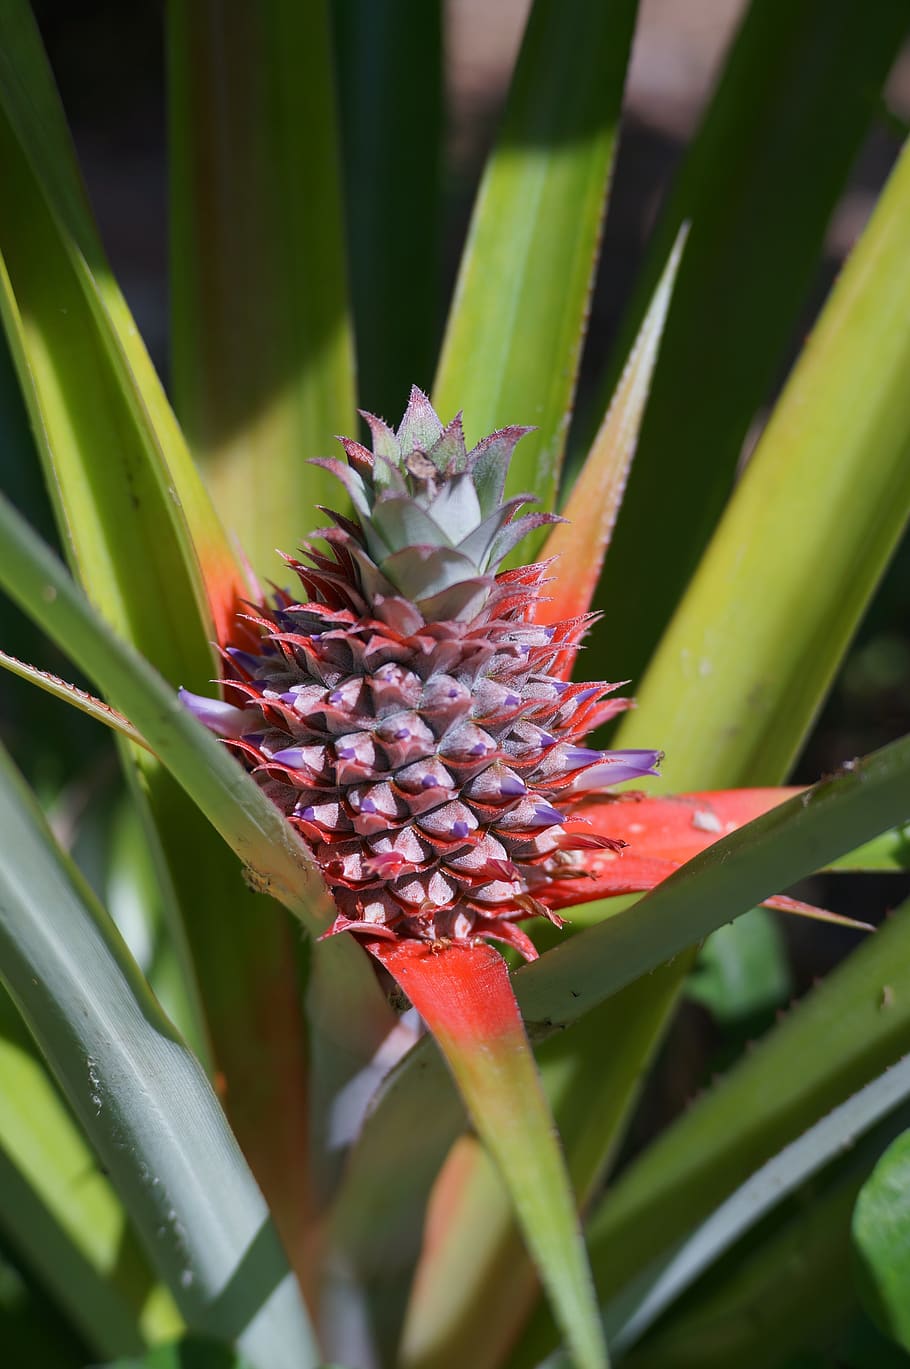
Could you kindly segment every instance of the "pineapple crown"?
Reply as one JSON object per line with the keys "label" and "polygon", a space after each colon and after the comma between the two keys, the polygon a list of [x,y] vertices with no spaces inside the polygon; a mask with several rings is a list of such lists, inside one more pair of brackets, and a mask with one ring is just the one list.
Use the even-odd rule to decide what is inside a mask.
{"label": "pineapple crown", "polygon": [[490,434],[468,451],[460,412],[444,427],[427,397],[415,386],[397,432],[373,414],[361,413],[372,433],[372,451],[353,439],[340,437],[348,465],[334,458],[317,458],[315,463],[333,472],[347,489],[357,516],[357,523],[332,514],[337,526],[324,536],[344,544],[356,563],[360,587],[369,604],[391,596],[402,596],[415,604],[427,620],[472,618],[484,605],[501,562],[530,531],[544,524],[560,521],[555,515],[537,512],[518,516],[519,510],[536,497],[526,493],[504,500],[506,476],[516,443],[533,428],[510,426]]}

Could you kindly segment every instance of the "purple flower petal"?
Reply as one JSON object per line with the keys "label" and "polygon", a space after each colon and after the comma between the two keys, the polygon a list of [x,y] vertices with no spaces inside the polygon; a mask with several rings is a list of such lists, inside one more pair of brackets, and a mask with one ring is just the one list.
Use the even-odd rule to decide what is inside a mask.
{"label": "purple flower petal", "polygon": [[602,763],[585,771],[575,783],[578,788],[586,790],[614,785],[630,780],[639,780],[659,774],[657,767],[664,754],[660,751],[637,749],[609,751],[602,752]]}
{"label": "purple flower petal", "polygon": [[453,837],[460,839],[467,837],[470,829],[467,823],[462,820],[457,820],[452,823],[451,830]]}
{"label": "purple flower petal", "polygon": [[548,805],[540,805],[535,809],[532,821],[534,826],[548,827],[554,825],[562,825],[565,821],[565,816],[554,808]]}
{"label": "purple flower petal", "polygon": [[519,797],[524,795],[528,792],[526,786],[520,778],[516,775],[506,775],[501,779],[499,787],[502,797]]}
{"label": "purple flower petal", "polygon": [[242,709],[222,701],[195,694],[181,687],[178,692],[178,699],[196,718],[220,737],[237,738],[243,735],[247,726],[253,724],[254,718]]}
{"label": "purple flower petal", "polygon": [[260,658],[238,648],[228,647],[227,652],[233,662],[251,675],[255,674],[261,663]]}
{"label": "purple flower petal", "polygon": [[563,758],[566,770],[578,769],[604,759],[606,753],[590,748],[584,747],[568,746],[563,754]]}
{"label": "purple flower petal", "polygon": [[302,768],[304,764],[302,750],[299,746],[291,746],[274,753],[271,758],[275,762],[293,769],[298,768]]}

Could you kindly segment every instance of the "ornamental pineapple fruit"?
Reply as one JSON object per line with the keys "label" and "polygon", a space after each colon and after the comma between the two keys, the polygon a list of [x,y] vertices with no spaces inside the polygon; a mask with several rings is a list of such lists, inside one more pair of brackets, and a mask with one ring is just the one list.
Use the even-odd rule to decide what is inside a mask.
{"label": "ornamental pineapple fruit", "polygon": [[314,853],[339,910],[330,931],[433,941],[497,938],[533,959],[534,945],[516,922],[539,913],[558,920],[545,904],[547,882],[571,872],[574,851],[624,843],[563,828],[575,805],[604,786],[653,773],[660,753],[649,751],[602,752],[581,745],[583,735],[629,704],[605,698],[616,686],[568,683],[563,675],[593,615],[547,627],[535,624],[535,610],[546,584],[546,565],[499,571],[502,560],[531,529],[555,520],[551,514],[518,514],[531,496],[503,497],[512,450],[528,429],[512,427],[495,432],[467,452],[460,414],[444,428],[425,395],[415,388],[398,431],[366,414],[374,450],[341,438],[347,461],[319,460],[337,475],[349,493],[357,519],[325,510],[333,525],[316,533],[327,553],[306,542],[303,562],[285,556],[307,594],[302,602],[282,591],[247,619],[262,634],[256,650],[226,649],[233,676],[222,683],[240,705],[181,694],[200,718],[233,745]]}

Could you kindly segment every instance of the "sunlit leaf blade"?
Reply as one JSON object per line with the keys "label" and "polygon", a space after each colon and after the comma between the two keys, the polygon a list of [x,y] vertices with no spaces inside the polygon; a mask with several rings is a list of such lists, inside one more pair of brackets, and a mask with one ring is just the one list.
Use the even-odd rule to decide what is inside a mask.
{"label": "sunlit leaf blade", "polygon": [[852,1221],[853,1244],[858,1255],[861,1271],[860,1288],[864,1303],[875,1321],[895,1342],[910,1351],[910,1132],[904,1132],[887,1150],[860,1191]]}
{"label": "sunlit leaf blade", "polygon": [[223,519],[241,541],[259,577],[275,578],[280,570],[275,547],[293,552],[310,529],[324,522],[315,505],[339,505],[340,488],[328,473],[307,464],[308,458],[327,454],[334,434],[354,431],[353,347],[347,304],[335,110],[326,0],[265,0],[255,5],[199,5],[190,0],[169,0],[168,53],[171,189],[171,277],[175,406],[193,450],[203,465]]}
{"label": "sunlit leaf blade", "polygon": [[553,571],[554,584],[548,586],[547,599],[538,616],[553,624],[588,611],[603,569],[604,560],[622,500],[633,459],[666,317],[688,230],[681,229],[602,422],[562,512],[567,522],[553,527],[542,550],[542,559],[558,558]]}
{"label": "sunlit leaf blade", "polygon": [[5,500],[0,499],[0,581],[9,594],[86,673],[93,676],[110,700],[129,716],[159,757],[257,878],[290,904],[305,923],[317,931],[327,925],[315,910],[321,889],[309,854],[290,826],[224,747],[179,704],[176,695],[135,652],[105,627],[60,564]]}
{"label": "sunlit leaf blade", "polygon": [[202,1070],[161,1013],[114,927],[55,845],[26,787],[4,759],[0,787],[0,827],[6,852],[0,876],[0,971],[7,987],[109,1173],[156,1266],[190,1327],[235,1341],[257,1367],[318,1365],[319,1358],[301,1299],[263,1201]]}
{"label": "sunlit leaf blade", "polygon": [[[708,849],[639,902],[551,950],[537,962],[518,971],[513,982],[522,1011],[537,1041],[558,1030],[566,1040],[566,1028],[640,976],[647,975],[724,923],[754,907],[773,888],[784,887],[828,861],[866,835],[889,826],[910,801],[910,741],[904,740],[857,764],[854,770],[786,803]],[[433,1175],[455,1136],[458,1121],[445,1074],[429,1047],[423,1044],[410,1053],[381,1089],[356,1149],[351,1174],[360,1192],[371,1189],[372,1231],[352,1224],[345,1233],[357,1259],[368,1262],[382,1212],[381,1197],[387,1191],[396,1195],[397,1219],[421,1209],[403,1176],[413,1175],[415,1187]],[[616,1068],[617,1093],[605,1095],[605,1108],[612,1107],[615,1126],[631,1096],[631,1088],[640,1068],[640,1053],[652,1048],[659,1029],[649,1024],[651,977],[636,986],[643,999],[639,1016],[631,1016]],[[435,1119],[428,1133],[412,1123],[421,1113]],[[602,1154],[602,1138],[591,1139],[595,1156]],[[607,1075],[611,1061],[601,1053],[601,1070]],[[397,1243],[404,1248],[408,1233],[400,1230]]]}
{"label": "sunlit leaf blade", "polygon": [[904,151],[863,236],[842,273],[689,590],[667,632],[639,693],[639,709],[620,729],[624,746],[655,726],[668,753],[662,769],[662,785],[702,784],[747,777],[750,783],[777,782],[808,725],[906,523],[910,502],[910,269],[905,230],[910,208],[910,147]]}
{"label": "sunlit leaf blade", "polygon": [[[610,1339],[617,1351],[627,1351],[681,1294],[769,1211],[910,1096],[910,1056],[906,1056],[885,1073],[862,1088],[769,1160],[676,1247],[617,1296],[606,1309],[605,1319]],[[893,1144],[860,1194],[859,1209],[898,1146],[901,1140]],[[893,1258],[883,1265],[893,1274],[896,1262]],[[906,1272],[903,1283],[903,1307],[907,1305]],[[884,1220],[891,1221],[897,1214],[890,1207]],[[899,1215],[895,1224],[900,1242],[901,1222]],[[900,1277],[895,1282],[900,1291]]]}
{"label": "sunlit leaf blade", "polygon": [[681,223],[692,223],[639,446],[598,601],[610,613],[610,634],[604,645],[605,671],[637,680],[705,545],[732,486],[743,441],[774,382],[801,307],[816,275],[827,225],[878,104],[879,91],[909,29],[904,0],[885,0],[870,14],[850,0],[753,0],[649,252],[602,394],[605,404]]}
{"label": "sunlit leaf blade", "polygon": [[[162,1008],[188,1045],[207,1068],[211,1069],[210,1049],[205,1027],[182,970],[180,954],[171,934],[169,921],[163,901],[166,896],[155,863],[155,850],[149,843],[141,809],[128,791],[116,802],[110,820],[105,867],[97,886],[99,896],[129,946]],[[54,828],[53,812],[49,818]]]}
{"label": "sunlit leaf blade", "polygon": [[443,8],[441,0],[383,0],[333,0],[345,174],[347,231],[358,362],[358,394],[361,407],[390,419],[402,411],[412,383],[429,392],[439,324],[440,249],[442,233],[443,49]]}
{"label": "sunlit leaf blade", "polygon": [[124,716],[96,697],[48,672],[37,669],[0,650],[0,667],[5,669],[76,708],[114,730],[135,744],[145,746],[144,739]]}
{"label": "sunlit leaf blade", "polygon": [[555,501],[615,143],[616,126],[637,5],[634,0],[612,0],[591,6],[586,0],[535,0],[512,84],[505,120],[478,194],[434,386],[434,404],[445,420],[462,408],[471,441],[507,423],[535,423],[539,431],[523,440],[510,469],[508,493],[533,491],[549,509]]}
{"label": "sunlit leaf blade", "polygon": [[[3,312],[15,363],[73,555],[99,606],[116,622],[126,614],[149,654],[163,668],[181,652],[188,653],[202,682],[210,655],[198,639],[197,614],[205,624],[210,610],[220,631],[245,585],[193,465],[158,379],[108,265],[84,195],[64,117],[30,9],[24,0],[10,0],[0,19],[0,146],[6,191],[0,223],[0,248],[9,274]],[[189,579],[189,596],[177,614],[167,591]],[[150,597],[156,576],[165,595],[161,603]],[[147,602],[144,616],[135,605],[143,586]]]}
{"label": "sunlit leaf blade", "polygon": [[126,1214],[40,1060],[12,1002],[3,991],[0,1004],[0,1228],[86,1340],[99,1354],[110,1354],[131,1345],[138,1349],[146,1339],[176,1334],[182,1322],[168,1295],[156,1283],[129,1230]]}
{"label": "sunlit leaf blade", "polygon": [[[453,946],[440,950],[412,941],[372,943],[371,950],[396,980],[429,1027],[454,1076],[477,1133],[495,1161],[563,1331],[579,1369],[608,1364],[573,1198],[549,1111],[503,958],[487,945]],[[449,1362],[443,1350],[436,1362],[441,1368]]]}
{"label": "sunlit leaf blade", "polygon": [[202,686],[213,674],[214,662],[207,638],[212,629],[201,602],[201,580],[194,581],[173,498],[162,488],[149,433],[136,418],[128,393],[110,360],[110,338],[94,318],[91,280],[83,259],[48,210],[7,118],[0,106],[0,160],[7,189],[0,225],[0,310],[68,553],[89,593],[105,617],[127,635],[172,679],[185,675]]}

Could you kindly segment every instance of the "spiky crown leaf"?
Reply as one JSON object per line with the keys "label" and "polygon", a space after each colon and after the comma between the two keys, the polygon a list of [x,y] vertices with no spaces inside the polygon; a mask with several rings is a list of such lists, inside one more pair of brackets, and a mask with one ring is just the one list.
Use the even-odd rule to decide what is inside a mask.
{"label": "spiky crown leaf", "polygon": [[[315,460],[337,476],[350,494],[363,540],[349,543],[366,601],[398,594],[416,604],[427,620],[473,617],[489,595],[497,568],[512,549],[534,528],[557,520],[550,513],[517,514],[534,496],[526,493],[504,500],[506,475],[517,442],[532,429],[515,425],[493,432],[468,452],[460,413],[444,428],[427,397],[415,386],[397,433],[374,415],[362,413],[372,433],[373,450],[350,438],[340,437],[349,464],[328,457]],[[344,522],[336,518],[344,534]]]}

